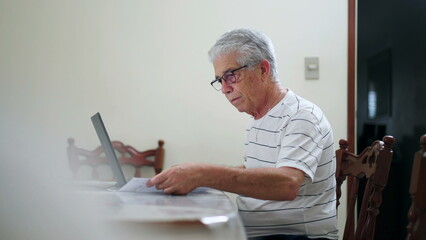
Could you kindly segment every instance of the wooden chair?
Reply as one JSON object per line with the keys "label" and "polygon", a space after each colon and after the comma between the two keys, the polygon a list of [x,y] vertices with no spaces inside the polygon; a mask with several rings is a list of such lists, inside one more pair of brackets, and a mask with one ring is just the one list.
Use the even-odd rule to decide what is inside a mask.
{"label": "wooden chair", "polygon": [[426,134],[420,137],[420,145],[421,147],[419,151],[415,153],[414,157],[413,162],[409,192],[412,200],[412,204],[408,213],[408,222],[407,230],[408,234],[407,236],[407,240],[421,240],[426,239]]}
{"label": "wooden chair", "polygon": [[[163,149],[164,141],[159,139],[157,148],[140,152],[131,146],[125,145],[119,141],[112,141],[112,144],[120,163],[123,167],[127,165],[133,166],[135,170],[134,177],[141,177],[141,168],[147,166],[153,168],[156,174],[160,173],[163,168],[165,150]],[[69,165],[73,174],[74,178],[78,179],[77,175],[79,170],[83,166],[91,166],[91,180],[106,180],[99,178],[99,170],[100,166],[108,166],[109,169],[108,161],[101,145],[92,151],[79,148],[75,146],[75,140],[72,138],[68,138],[68,146],[67,150]]]}
{"label": "wooden chair", "polygon": [[[341,195],[341,186],[347,177],[353,179],[353,183],[348,188],[348,207],[347,216],[343,239],[348,240],[374,239],[376,217],[379,213],[379,208],[382,201],[382,191],[386,185],[393,155],[392,147],[395,142],[394,136],[385,136],[382,141],[377,140],[370,146],[365,149],[361,154],[357,155],[348,151],[348,142],[343,139],[339,141],[340,149],[336,150],[336,158],[337,164],[336,175],[337,189],[336,187],[337,201],[336,208],[339,204],[339,200]],[[354,224],[356,201],[358,194],[359,181],[363,178],[367,179],[361,207],[358,217],[357,225],[355,230]]]}

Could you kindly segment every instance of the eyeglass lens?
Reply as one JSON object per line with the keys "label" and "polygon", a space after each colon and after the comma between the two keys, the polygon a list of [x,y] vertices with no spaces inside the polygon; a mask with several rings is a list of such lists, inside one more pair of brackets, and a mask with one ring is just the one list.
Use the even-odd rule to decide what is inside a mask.
{"label": "eyeglass lens", "polygon": [[232,84],[236,82],[235,74],[232,72],[227,72],[229,73],[225,73],[222,77],[222,80],[226,82],[228,84]]}

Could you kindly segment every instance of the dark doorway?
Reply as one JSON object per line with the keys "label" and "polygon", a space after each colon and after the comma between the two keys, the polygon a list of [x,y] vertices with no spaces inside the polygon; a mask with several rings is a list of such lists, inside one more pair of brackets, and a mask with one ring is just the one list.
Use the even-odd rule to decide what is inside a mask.
{"label": "dark doorway", "polygon": [[426,133],[426,0],[358,0],[357,68],[357,134],[358,152],[376,139],[380,139],[387,134],[392,135],[397,139],[394,148],[394,156],[387,186],[383,194],[383,201],[377,221],[375,239],[405,239],[408,209],[411,204],[408,191],[412,160],[415,151],[419,150],[419,139],[421,135]]}

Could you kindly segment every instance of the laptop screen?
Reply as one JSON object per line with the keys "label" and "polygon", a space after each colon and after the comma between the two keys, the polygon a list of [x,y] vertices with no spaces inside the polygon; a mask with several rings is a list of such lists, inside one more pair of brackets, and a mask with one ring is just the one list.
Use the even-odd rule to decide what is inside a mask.
{"label": "laptop screen", "polygon": [[117,182],[115,186],[115,187],[120,188],[124,185],[126,184],[126,180],[114,150],[112,144],[101,117],[100,113],[97,113],[91,117],[91,119],[99,139],[104,150],[106,156],[113,173],[114,177]]}

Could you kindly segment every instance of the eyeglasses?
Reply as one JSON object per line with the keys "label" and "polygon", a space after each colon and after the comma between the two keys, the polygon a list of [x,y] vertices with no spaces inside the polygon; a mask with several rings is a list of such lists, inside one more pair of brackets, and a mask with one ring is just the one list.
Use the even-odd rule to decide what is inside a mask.
{"label": "eyeglasses", "polygon": [[248,67],[248,65],[245,65],[240,67],[229,71],[223,74],[222,77],[218,77],[210,83],[217,91],[220,91],[222,88],[222,81],[225,81],[227,85],[228,84],[232,84],[236,83],[238,79],[236,75],[233,73],[235,72],[246,67]]}

